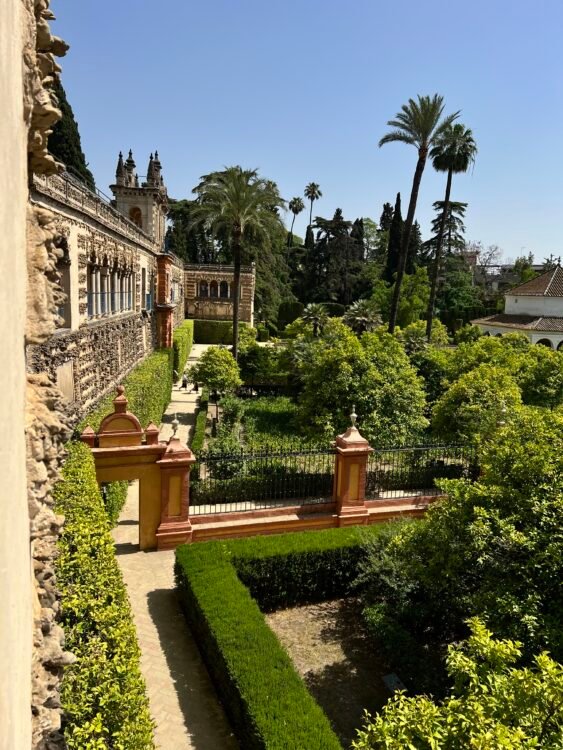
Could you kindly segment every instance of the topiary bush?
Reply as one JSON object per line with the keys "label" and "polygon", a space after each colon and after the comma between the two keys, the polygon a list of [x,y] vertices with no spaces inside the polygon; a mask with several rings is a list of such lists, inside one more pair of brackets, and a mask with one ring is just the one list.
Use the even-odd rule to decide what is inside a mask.
{"label": "topiary bush", "polygon": [[194,320],[185,320],[179,327],[175,329],[173,337],[173,370],[180,375],[184,369],[192,348],[194,337]]}
{"label": "topiary bush", "polygon": [[148,700],[139,665],[140,654],[126,590],[117,562],[106,513],[98,487],[91,451],[86,445],[76,442],[70,444],[61,479],[54,489],[56,511],[65,515],[65,523],[59,543],[59,554],[56,564],[57,584],[62,596],[61,623],[65,632],[66,648],[77,656],[76,662],[66,669],[62,683],[63,733],[67,750],[83,750],[87,748],[119,748],[123,750],[151,750],[154,746]]}

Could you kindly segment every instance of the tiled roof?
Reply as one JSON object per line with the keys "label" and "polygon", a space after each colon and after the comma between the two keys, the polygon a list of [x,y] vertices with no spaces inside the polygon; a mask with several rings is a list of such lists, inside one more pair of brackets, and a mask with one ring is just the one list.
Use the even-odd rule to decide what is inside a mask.
{"label": "tiled roof", "polygon": [[511,328],[555,332],[563,332],[563,318],[526,315],[513,315],[502,313],[471,321],[475,324],[492,325],[498,325]]}
{"label": "tiled roof", "polygon": [[544,273],[539,276],[512,289],[507,293],[513,296],[536,296],[563,297],[563,269],[558,265],[553,269]]}

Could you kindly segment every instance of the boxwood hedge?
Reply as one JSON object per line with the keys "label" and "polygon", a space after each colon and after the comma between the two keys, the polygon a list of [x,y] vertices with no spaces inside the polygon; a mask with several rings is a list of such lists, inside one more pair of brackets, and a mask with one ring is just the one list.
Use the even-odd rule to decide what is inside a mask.
{"label": "boxwood hedge", "polygon": [[77,657],[76,662],[65,670],[61,697],[64,714],[63,731],[67,750],[83,750],[87,748],[119,748],[123,750],[148,750],[153,748],[152,727],[145,687],[139,666],[139,650],[125,586],[116,559],[108,521],[98,487],[91,450],[82,443],[75,442],[68,445],[68,455],[54,493],[57,512],[65,515],[65,523],[59,545],[59,554],[56,564],[57,584],[62,596],[61,622],[65,632],[66,648]]}
{"label": "boxwood hedge", "polygon": [[173,336],[173,370],[181,376],[192,348],[194,336],[194,320],[185,320],[179,327],[175,329]]}
{"label": "boxwood hedge", "polygon": [[379,526],[361,530],[356,528],[300,533],[223,542],[211,542],[179,547],[176,552],[176,582],[186,617],[195,635],[204,659],[242,747],[246,750],[285,750],[289,748],[306,748],[310,750],[342,750],[327,718],[310,694],[295,670],[289,657],[265,621],[261,611],[306,601],[317,601],[347,593],[356,574],[364,534],[379,533]]}
{"label": "boxwood hedge", "polygon": [[[228,345],[232,343],[232,335],[233,325],[231,321],[209,320],[198,320],[194,320],[194,342],[198,344],[223,344]],[[239,329],[248,325],[246,322],[239,322]]]}

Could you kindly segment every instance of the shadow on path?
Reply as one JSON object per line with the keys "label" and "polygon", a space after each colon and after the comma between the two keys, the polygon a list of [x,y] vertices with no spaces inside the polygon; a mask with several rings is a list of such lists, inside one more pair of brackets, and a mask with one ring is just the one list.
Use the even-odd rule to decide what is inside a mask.
{"label": "shadow on path", "polygon": [[[147,593],[149,613],[158,633],[161,648],[165,656],[169,670],[192,745],[195,750],[238,750],[239,746],[235,739],[230,726],[220,705],[209,676],[180,609],[175,590],[156,589]],[[221,740],[220,745],[216,744],[219,736]]]}

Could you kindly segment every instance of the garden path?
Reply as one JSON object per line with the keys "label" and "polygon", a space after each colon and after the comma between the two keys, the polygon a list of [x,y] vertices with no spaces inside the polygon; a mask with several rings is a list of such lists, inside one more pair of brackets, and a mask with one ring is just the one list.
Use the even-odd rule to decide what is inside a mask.
{"label": "garden path", "polygon": [[[174,552],[140,552],[138,546],[138,482],[130,486],[127,500],[113,534],[119,563],[128,591],[141,652],[141,669],[147,685],[151,714],[155,721],[155,742],[158,750],[234,750],[238,747],[192,636],[181,612],[175,595],[173,570]],[[172,433],[171,423],[176,413],[180,424],[177,434],[182,441],[187,441],[191,427],[194,423],[197,403],[197,394],[181,392],[176,384],[161,427],[161,439],[167,439]],[[193,363],[207,347],[202,345],[194,345],[189,362]]]}

